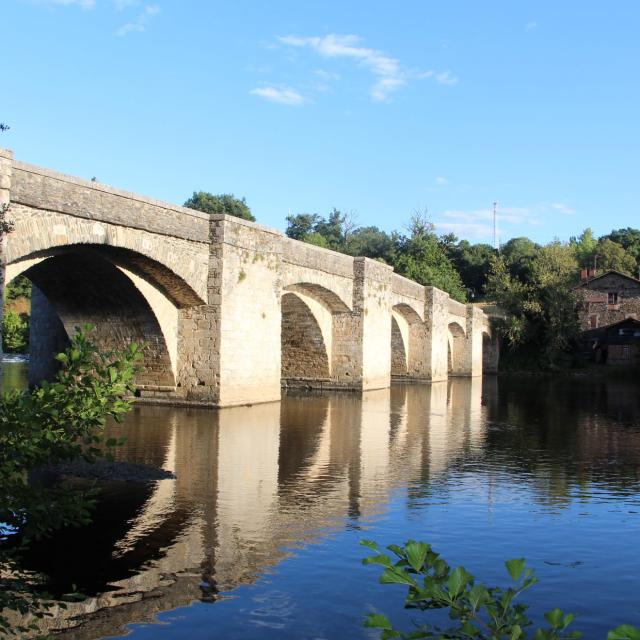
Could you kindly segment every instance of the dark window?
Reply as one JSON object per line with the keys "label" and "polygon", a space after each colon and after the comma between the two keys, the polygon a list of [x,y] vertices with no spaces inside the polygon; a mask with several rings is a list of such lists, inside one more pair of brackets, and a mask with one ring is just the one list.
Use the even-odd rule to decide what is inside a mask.
{"label": "dark window", "polygon": [[610,305],[614,305],[618,304],[618,296],[617,292],[609,292],[608,295],[608,304]]}
{"label": "dark window", "polygon": [[596,315],[591,315],[589,320],[590,322],[590,328],[592,328],[593,329],[598,327],[598,316]]}
{"label": "dark window", "polygon": [[622,351],[621,358],[624,360],[629,360],[630,358],[630,349],[629,345],[623,345],[622,347]]}

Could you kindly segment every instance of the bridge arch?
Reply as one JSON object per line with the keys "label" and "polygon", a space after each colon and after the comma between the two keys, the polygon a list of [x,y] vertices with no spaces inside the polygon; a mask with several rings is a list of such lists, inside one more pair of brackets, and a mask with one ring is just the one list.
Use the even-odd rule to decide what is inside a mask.
{"label": "bridge arch", "polygon": [[77,327],[88,323],[94,326],[93,338],[99,347],[108,350],[121,348],[132,342],[143,343],[147,346],[144,353],[144,370],[138,376],[137,384],[142,389],[174,389],[176,382],[179,307],[195,304],[200,298],[187,286],[178,289],[179,280],[164,267],[122,252],[105,251],[102,247],[90,247],[77,245],[33,254],[8,266],[7,279],[23,273],[33,283],[30,382],[36,382],[52,373],[52,356],[59,350],[61,339],[68,339]]}
{"label": "bridge arch", "polygon": [[7,265],[13,265],[12,278],[17,275],[16,270],[23,269],[32,261],[67,252],[89,249],[102,255],[112,262],[126,267],[133,272],[139,272],[146,280],[154,282],[156,287],[186,306],[205,303],[207,297],[208,245],[186,240],[156,236],[146,231],[52,213],[45,216],[29,216],[23,219],[18,218],[14,231],[7,237],[6,258]]}
{"label": "bridge arch", "polygon": [[463,375],[463,362],[466,336],[464,327],[458,322],[454,320],[449,322],[447,335],[448,345],[448,372],[450,376]]}
{"label": "bridge arch", "polygon": [[483,328],[482,335],[482,369],[484,373],[497,373],[499,360],[499,343],[496,335],[494,335],[489,326]]}
{"label": "bridge arch", "polygon": [[284,288],[281,300],[281,378],[285,386],[320,386],[328,384],[331,380],[333,343],[333,315],[344,311],[346,306],[338,296],[329,290],[315,284],[305,283],[297,283]]}
{"label": "bridge arch", "polygon": [[423,360],[425,349],[424,345],[425,335],[422,318],[413,307],[405,303],[400,303],[393,306],[391,312],[391,378],[419,378],[423,376],[424,368]]}

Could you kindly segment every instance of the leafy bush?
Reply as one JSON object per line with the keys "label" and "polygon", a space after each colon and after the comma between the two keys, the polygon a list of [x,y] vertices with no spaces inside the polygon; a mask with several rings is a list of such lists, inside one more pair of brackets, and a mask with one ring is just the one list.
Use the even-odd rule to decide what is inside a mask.
{"label": "leafy bush", "polygon": [[[381,639],[401,638],[415,640],[423,638],[489,640],[519,640],[530,638],[537,640],[566,640],[583,637],[581,631],[567,631],[575,616],[556,608],[544,614],[548,627],[536,629],[532,636],[525,629],[533,624],[527,613],[528,605],[515,602],[519,595],[538,581],[532,569],[526,567],[524,559],[508,560],[505,565],[514,585],[505,589],[498,587],[489,587],[479,582],[462,566],[453,569],[425,542],[408,541],[404,546],[391,545],[387,547],[398,559],[394,562],[389,555],[381,553],[377,543],[363,540],[363,544],[377,553],[362,560],[364,564],[378,564],[385,568],[379,580],[383,584],[400,584],[409,588],[404,607],[422,611],[447,610],[452,624],[444,628],[435,623],[425,622],[407,634],[396,629],[383,613],[368,614],[365,626],[381,629]],[[627,625],[623,625],[608,633],[607,640],[640,640],[640,629]]]}
{"label": "leafy bush", "polygon": [[29,324],[27,314],[19,314],[13,311],[9,310],[4,315],[3,321],[2,338],[2,343],[3,351],[10,353],[24,353],[27,351],[29,339]]}
{"label": "leafy bush", "polygon": [[32,284],[30,280],[21,274],[8,283],[5,290],[5,295],[7,300],[14,300],[23,297],[31,300],[32,288]]}
{"label": "leafy bush", "polygon": [[94,494],[63,483],[50,486],[37,481],[33,473],[45,467],[80,458],[93,462],[115,444],[113,440],[103,441],[102,432],[108,416],[120,422],[130,407],[130,396],[134,390],[133,382],[141,359],[141,349],[133,343],[122,353],[100,353],[89,339],[89,326],[76,332],[67,351],[57,356],[61,366],[54,383],[45,382],[31,391],[14,392],[3,395],[0,401],[0,532],[0,613],[0,633],[22,633],[24,628],[12,628],[8,613],[43,615],[41,597],[20,570],[19,559],[21,548],[7,545],[19,533],[22,546],[65,526],[77,526],[88,522]]}

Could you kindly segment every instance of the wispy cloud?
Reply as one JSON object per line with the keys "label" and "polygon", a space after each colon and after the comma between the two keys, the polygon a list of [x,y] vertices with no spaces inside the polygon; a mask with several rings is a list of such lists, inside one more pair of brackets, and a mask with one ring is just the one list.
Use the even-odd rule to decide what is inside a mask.
{"label": "wispy cloud", "polygon": [[535,21],[529,21],[525,26],[525,31],[531,31],[537,28],[538,27],[538,23]]}
{"label": "wispy cloud", "polygon": [[549,205],[552,209],[566,215],[572,215],[576,213],[575,209],[572,208],[563,203],[553,203]]}
{"label": "wispy cloud", "polygon": [[294,89],[287,87],[281,87],[267,86],[265,87],[256,88],[250,91],[250,94],[255,95],[268,101],[289,106],[299,106],[305,103],[307,99]]}
{"label": "wispy cloud", "polygon": [[[498,209],[497,216],[498,220],[504,223],[515,224],[528,224],[535,225],[540,223],[539,218],[532,208],[524,207],[508,207]],[[480,221],[493,221],[493,210],[489,209],[478,209],[476,210],[447,210],[442,213],[443,217],[450,220],[455,220],[466,223],[476,223]]]}
{"label": "wispy cloud", "polygon": [[441,176],[437,176],[434,180],[436,184],[443,186],[448,184],[449,182],[445,177]]}
{"label": "wispy cloud", "polygon": [[[439,232],[446,233],[451,232],[461,237],[491,241],[493,237],[493,209],[462,210],[445,210],[434,223]],[[508,227],[519,225],[529,225],[533,226],[542,224],[535,207],[500,207],[497,214],[497,230],[498,237],[509,234]]]}
{"label": "wispy cloud", "polygon": [[452,74],[452,72],[448,70],[438,73],[434,74],[434,78],[438,83],[443,85],[452,86],[458,83],[459,81],[458,77]]}
{"label": "wispy cloud", "polygon": [[441,84],[454,84],[459,80],[449,71],[437,73],[433,71],[421,72],[414,72],[404,68],[398,60],[377,49],[363,46],[361,37],[354,35],[329,34],[324,36],[304,36],[290,35],[278,37],[279,42],[288,46],[300,48],[309,48],[325,59],[348,59],[367,69],[375,79],[369,91],[371,99],[377,102],[383,102],[388,100],[391,94],[408,84],[409,80],[415,78],[433,78]]}
{"label": "wispy cloud", "polygon": [[134,21],[126,23],[116,30],[116,35],[122,37],[130,33],[137,32],[145,32],[149,22],[152,18],[160,12],[160,9],[158,5],[145,5],[142,11]]}

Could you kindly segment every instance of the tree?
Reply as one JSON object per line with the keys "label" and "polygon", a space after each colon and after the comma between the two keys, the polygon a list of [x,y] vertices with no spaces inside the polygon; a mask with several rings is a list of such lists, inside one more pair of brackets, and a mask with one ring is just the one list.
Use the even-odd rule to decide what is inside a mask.
{"label": "tree", "polygon": [[591,228],[586,228],[578,238],[573,237],[570,239],[570,243],[574,248],[579,267],[585,268],[593,266],[594,260],[597,250],[598,241],[594,236]]}
{"label": "tree", "polygon": [[522,282],[526,282],[529,278],[531,274],[531,264],[537,253],[538,245],[526,237],[517,237],[510,240],[502,247],[501,252],[507,260],[511,274]]}
{"label": "tree", "polygon": [[208,192],[201,191],[195,192],[184,204],[185,207],[201,211],[210,214],[225,214],[241,218],[250,221],[256,221],[244,198],[240,199],[231,194],[225,194],[215,195]]}
{"label": "tree", "polygon": [[461,240],[456,244],[452,244],[447,249],[447,254],[456,269],[459,273],[465,287],[468,291],[471,298],[477,298],[483,295],[486,287],[488,274],[491,266],[491,260],[496,254],[496,250],[490,245],[481,243],[472,245],[466,240]]}
{"label": "tree", "polygon": [[[6,542],[19,536],[23,547],[30,542],[65,526],[76,526],[88,522],[94,494],[75,488],[69,483],[60,482],[52,486],[38,481],[33,472],[45,466],[82,458],[90,462],[105,454],[102,446],[112,446],[114,442],[103,442],[101,435],[108,415],[120,422],[131,406],[129,398],[134,392],[133,382],[141,360],[141,350],[132,344],[122,353],[100,353],[87,336],[89,326],[73,335],[70,348],[57,357],[61,367],[53,384],[45,382],[31,391],[14,392],[3,396],[0,401],[0,522],[4,523],[0,531],[0,612],[6,609],[24,614],[29,612],[42,616],[42,602],[28,581],[24,581],[19,563],[20,547],[9,547]],[[0,613],[0,633],[11,630],[8,618]]]}
{"label": "tree", "polygon": [[300,213],[302,214],[290,215],[286,216],[287,226],[285,233],[288,237],[296,240],[305,241],[306,237],[315,231],[316,226],[322,218],[317,214]]}
{"label": "tree", "polygon": [[388,264],[392,264],[395,247],[395,241],[393,236],[385,232],[374,226],[356,228],[348,237],[345,248],[346,253],[353,256],[363,256],[384,261]]}
{"label": "tree", "polygon": [[508,314],[501,327],[501,332],[507,340],[508,351],[505,360],[509,361],[509,355],[516,357],[520,364],[531,358],[527,365],[546,369],[560,366],[567,357],[567,352],[579,333],[579,324],[576,306],[576,296],[573,288],[576,279],[577,263],[573,246],[556,241],[537,249],[527,266],[528,278],[523,281],[513,273],[519,271],[510,264],[511,259],[503,255],[493,258],[487,284],[487,294]]}
{"label": "tree", "polygon": [[459,275],[448,257],[434,230],[434,225],[421,214],[414,214],[411,220],[409,229],[410,236],[397,236],[393,265],[398,273],[421,284],[436,287],[449,293],[453,299],[463,302],[466,300],[466,293]]}
{"label": "tree", "polygon": [[306,213],[286,216],[287,228],[285,232],[288,237],[333,250],[343,252],[347,252],[348,241],[356,226],[351,215],[343,213],[334,207],[327,219],[317,214],[310,214]]}
{"label": "tree", "polygon": [[596,249],[598,270],[602,271],[615,270],[628,275],[637,276],[637,263],[634,257],[625,250],[623,246],[606,238],[601,238],[598,243]]}
{"label": "tree", "polygon": [[27,314],[19,314],[9,310],[4,314],[3,321],[2,337],[3,343],[3,351],[11,353],[25,353],[28,347],[29,335],[29,326]]}
{"label": "tree", "polygon": [[627,227],[628,228],[614,230],[609,234],[601,238],[601,240],[607,239],[620,245],[631,255],[635,258],[636,262],[640,263],[640,230],[635,228]]}

